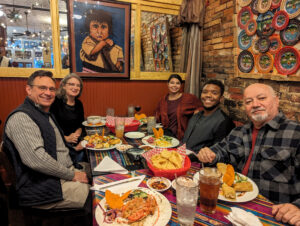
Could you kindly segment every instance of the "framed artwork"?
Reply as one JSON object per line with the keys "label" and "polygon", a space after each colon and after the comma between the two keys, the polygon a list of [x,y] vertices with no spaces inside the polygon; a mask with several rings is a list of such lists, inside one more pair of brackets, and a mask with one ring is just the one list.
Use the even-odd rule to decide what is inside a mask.
{"label": "framed artwork", "polygon": [[68,16],[70,39],[71,71],[76,73],[80,76],[85,77],[95,77],[126,78],[130,78],[130,32],[131,4],[123,2],[98,1],[86,0],[68,0],[68,8],[69,12]]}

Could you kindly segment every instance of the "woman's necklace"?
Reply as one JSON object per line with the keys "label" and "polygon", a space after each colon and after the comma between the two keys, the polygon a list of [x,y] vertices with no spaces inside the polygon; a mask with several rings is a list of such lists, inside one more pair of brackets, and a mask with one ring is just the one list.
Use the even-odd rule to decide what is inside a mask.
{"label": "woman's necklace", "polygon": [[177,94],[169,95],[168,99],[171,100],[175,100],[179,99],[182,95],[182,93],[175,93]]}

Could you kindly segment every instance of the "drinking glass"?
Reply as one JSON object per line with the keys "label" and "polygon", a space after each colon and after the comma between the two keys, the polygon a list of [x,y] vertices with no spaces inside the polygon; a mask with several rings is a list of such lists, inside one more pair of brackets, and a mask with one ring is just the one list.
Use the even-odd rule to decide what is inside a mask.
{"label": "drinking glass", "polygon": [[200,208],[203,212],[210,213],[215,213],[218,198],[221,181],[220,178],[221,178],[221,174],[218,170],[217,168],[216,168],[205,167],[200,169],[199,174],[200,199]]}
{"label": "drinking glass", "polygon": [[178,216],[178,220],[180,225],[188,226],[192,226],[193,225],[195,216],[198,197],[198,184],[194,182],[191,178],[185,176],[181,176],[176,179],[176,197]]}
{"label": "drinking glass", "polygon": [[155,128],[156,124],[156,120],[154,116],[149,116],[151,117],[147,117],[147,133],[149,134],[153,134],[153,128]]}
{"label": "drinking glass", "polygon": [[124,132],[125,123],[125,119],[120,117],[116,117],[115,120],[115,133],[116,137],[121,138],[123,138]]}
{"label": "drinking glass", "polygon": [[135,106],[136,113],[137,111],[138,113],[141,109],[141,106],[139,105]]}
{"label": "drinking glass", "polygon": [[107,116],[114,116],[115,111],[114,110],[113,108],[107,108],[106,113]]}
{"label": "drinking glass", "polygon": [[128,117],[134,117],[135,109],[136,108],[132,105],[129,105],[128,108]]}

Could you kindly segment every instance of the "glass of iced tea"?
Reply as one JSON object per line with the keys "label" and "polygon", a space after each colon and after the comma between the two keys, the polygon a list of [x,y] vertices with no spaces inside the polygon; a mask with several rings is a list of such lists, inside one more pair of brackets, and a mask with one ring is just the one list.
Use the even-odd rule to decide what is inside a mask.
{"label": "glass of iced tea", "polygon": [[115,133],[116,137],[121,138],[122,138],[124,134],[125,120],[125,119],[120,117],[116,117],[115,120]]}
{"label": "glass of iced tea", "polygon": [[221,181],[221,173],[217,170],[219,169],[215,168],[206,167],[199,170],[199,178],[200,198],[200,208],[203,212],[210,213],[215,213],[218,198]]}

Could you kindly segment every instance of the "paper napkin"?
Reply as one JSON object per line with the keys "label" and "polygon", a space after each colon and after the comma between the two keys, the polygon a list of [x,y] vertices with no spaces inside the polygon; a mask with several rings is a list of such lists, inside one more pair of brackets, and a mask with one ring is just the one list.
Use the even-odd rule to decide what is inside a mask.
{"label": "paper napkin", "polygon": [[226,216],[224,217],[227,218],[233,225],[238,226],[262,226],[262,224],[258,218],[258,217],[253,214],[242,209],[241,208],[231,207],[232,212],[231,212]]}
{"label": "paper napkin", "polygon": [[120,165],[109,157],[107,156],[105,156],[102,160],[94,169],[94,171],[101,172],[108,172],[122,174],[127,174],[128,172],[125,168]]}
{"label": "paper napkin", "polygon": [[104,192],[108,189],[112,192],[117,193],[126,192],[133,189],[137,188],[144,179],[145,177],[145,175],[141,175],[143,176],[133,177],[127,179],[116,181],[109,183],[99,185],[97,184],[90,188],[91,190],[95,190]]}

